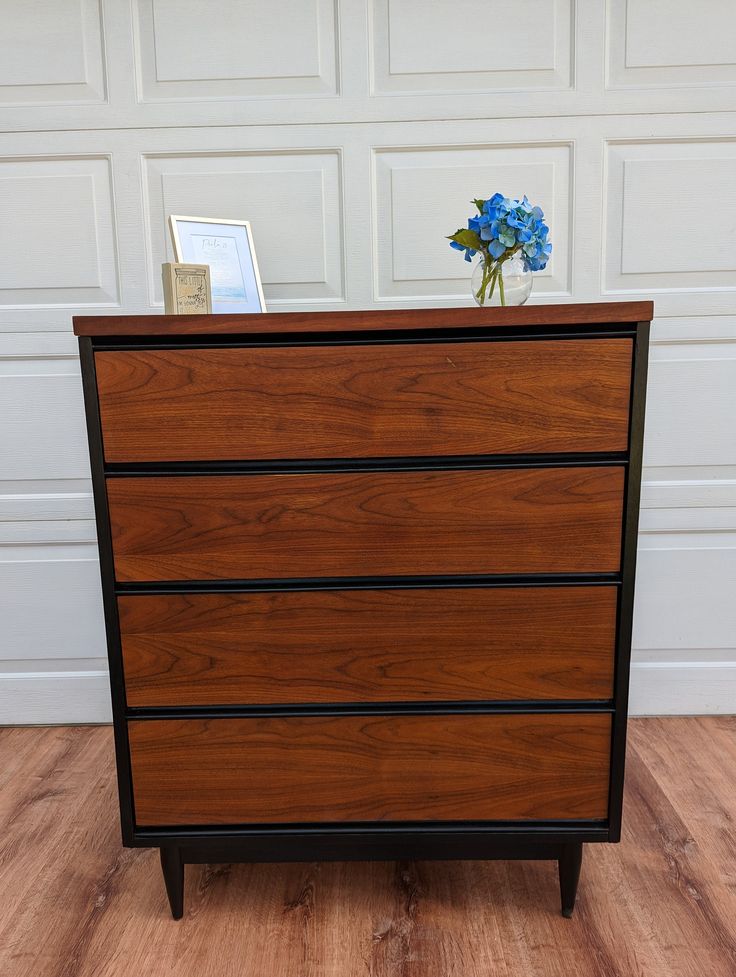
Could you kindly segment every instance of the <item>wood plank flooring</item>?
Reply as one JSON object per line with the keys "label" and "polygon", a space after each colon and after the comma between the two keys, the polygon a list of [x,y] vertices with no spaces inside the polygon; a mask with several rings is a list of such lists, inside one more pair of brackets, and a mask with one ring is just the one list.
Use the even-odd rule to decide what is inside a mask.
{"label": "wood plank flooring", "polygon": [[576,913],[571,921],[560,917],[555,864],[540,862],[437,862],[187,866],[185,919],[171,921],[156,852],[120,848],[110,727],[0,728],[0,976],[5,977],[312,977],[730,977],[736,974],[736,717],[636,719],[631,724],[623,841],[619,846],[586,846]]}

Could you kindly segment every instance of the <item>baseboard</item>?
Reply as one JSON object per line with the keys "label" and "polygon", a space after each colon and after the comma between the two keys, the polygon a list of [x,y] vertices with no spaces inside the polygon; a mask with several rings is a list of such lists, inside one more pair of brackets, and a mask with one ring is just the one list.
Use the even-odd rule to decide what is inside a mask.
{"label": "baseboard", "polygon": [[[34,725],[110,723],[111,719],[109,680],[105,670],[88,671],[54,671],[0,674],[0,725]],[[632,715],[736,714],[736,662],[716,662],[692,662],[634,663],[632,667],[630,709]]]}
{"label": "baseboard", "polygon": [[92,724],[111,722],[110,690],[108,674],[105,670],[88,671],[53,671],[0,674],[0,725],[37,725]]}
{"label": "baseboard", "polygon": [[736,714],[736,661],[699,662],[662,662],[652,663],[636,662],[632,664],[629,709],[631,715],[673,715]]}

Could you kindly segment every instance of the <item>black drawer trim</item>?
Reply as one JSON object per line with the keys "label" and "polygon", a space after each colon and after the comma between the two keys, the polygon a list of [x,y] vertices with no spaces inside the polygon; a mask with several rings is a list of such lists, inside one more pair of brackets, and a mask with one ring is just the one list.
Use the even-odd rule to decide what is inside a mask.
{"label": "black drawer trim", "polygon": [[612,700],[530,700],[496,701],[490,700],[446,702],[448,701],[411,702],[287,703],[274,705],[212,706],[140,707],[127,709],[126,715],[129,720],[235,718],[305,716],[376,715],[422,715],[489,714],[612,713],[616,712]]}
{"label": "black drawer trim", "polygon": [[493,455],[396,457],[381,458],[315,459],[203,461],[193,462],[148,462],[108,463],[104,466],[105,476],[116,478],[144,476],[171,476],[275,474],[398,471],[438,471],[506,469],[627,466],[629,457],[626,452],[594,453],[572,453]]}
{"label": "black drawer trim", "polygon": [[476,575],[397,577],[329,577],[250,580],[246,579],[118,582],[114,587],[117,595],[142,594],[295,591],[313,590],[390,589],[478,587],[548,587],[588,585],[595,586],[621,586],[621,575],[614,573],[594,574]]}
{"label": "black drawer trim", "polygon": [[208,348],[214,347],[245,348],[273,347],[398,345],[447,342],[535,341],[541,339],[567,340],[583,338],[587,339],[630,338],[637,336],[637,323],[608,323],[537,326],[532,327],[492,326],[457,328],[434,327],[400,330],[345,331],[341,333],[307,332],[293,333],[285,332],[255,335],[247,338],[238,338],[238,333],[208,334],[183,334],[173,338],[153,334],[147,335],[78,337],[89,340],[93,351],[105,350]]}

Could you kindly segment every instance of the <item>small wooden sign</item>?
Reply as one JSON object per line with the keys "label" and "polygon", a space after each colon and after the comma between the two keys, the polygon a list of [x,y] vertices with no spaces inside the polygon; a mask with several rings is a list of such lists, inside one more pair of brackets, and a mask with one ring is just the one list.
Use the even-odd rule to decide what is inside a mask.
{"label": "small wooden sign", "polygon": [[199,264],[171,263],[162,264],[163,288],[166,314],[211,314],[212,308],[210,270],[208,265]]}

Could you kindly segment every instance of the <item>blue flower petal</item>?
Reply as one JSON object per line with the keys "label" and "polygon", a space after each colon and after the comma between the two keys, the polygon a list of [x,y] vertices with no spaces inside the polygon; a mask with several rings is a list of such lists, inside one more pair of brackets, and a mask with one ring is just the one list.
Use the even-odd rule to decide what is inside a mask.
{"label": "blue flower petal", "polygon": [[493,258],[497,259],[503,255],[506,250],[506,248],[500,241],[496,240],[491,240],[488,245],[488,249]]}

